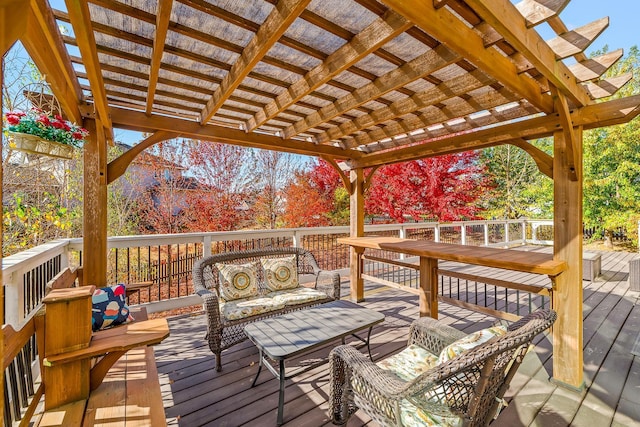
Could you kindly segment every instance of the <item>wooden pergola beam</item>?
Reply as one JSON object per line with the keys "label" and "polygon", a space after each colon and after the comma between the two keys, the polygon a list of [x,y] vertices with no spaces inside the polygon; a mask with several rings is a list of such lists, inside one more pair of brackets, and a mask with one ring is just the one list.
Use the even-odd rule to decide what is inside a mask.
{"label": "wooden pergola beam", "polygon": [[359,33],[350,41],[328,56],[325,61],[311,70],[301,79],[296,82],[263,109],[259,111],[246,122],[245,128],[249,131],[254,130],[305,96],[384,44],[410,28],[412,24],[401,16],[389,10],[383,17],[377,19],[366,28]]}
{"label": "wooden pergola beam", "polygon": [[[438,139],[431,142],[389,150],[384,152],[364,155],[359,159],[349,160],[348,165],[353,169],[400,162],[418,159],[430,154],[443,152],[448,149],[455,149],[472,150],[487,143],[498,145],[514,139],[532,139],[552,136],[561,126],[561,120],[558,113],[529,119],[451,137]],[[640,114],[640,94],[629,97],[591,105],[570,112],[571,121],[574,127],[582,126],[586,129],[608,126],[628,122]]]}
{"label": "wooden pergola beam", "polygon": [[580,85],[567,67],[561,61],[557,60],[555,52],[540,36],[536,30],[528,28],[525,19],[515,6],[508,0],[467,0],[466,3],[483,19],[502,35],[504,39],[528,59],[545,78],[576,105],[581,106],[588,105],[591,101],[584,88]]}
{"label": "wooden pergola beam", "polygon": [[524,0],[514,5],[525,18],[527,27],[531,28],[556,16],[568,5],[569,0]]}
{"label": "wooden pergola beam", "polygon": [[409,2],[402,0],[383,0],[385,4],[449,47],[490,75],[522,98],[526,99],[539,109],[550,114],[553,110],[553,101],[549,95],[542,93],[540,85],[533,79],[525,74],[520,74],[515,64],[509,59],[492,47],[486,47],[482,36],[466,25],[450,11],[445,8],[436,10],[432,1]]}
{"label": "wooden pergola beam", "polygon": [[623,56],[623,49],[617,49],[617,50],[603,54],[596,57],[586,59],[569,66],[569,69],[579,82],[583,82],[599,78],[614,64]]}
{"label": "wooden pergola beam", "polygon": [[258,62],[266,55],[269,50],[279,39],[289,27],[294,20],[304,11],[310,0],[280,0],[242,52],[240,56],[233,65],[203,109],[200,115],[200,123],[204,124],[208,122],[231,95]]}
{"label": "wooden pergola beam", "polygon": [[329,156],[324,155],[320,157],[329,163],[338,174],[346,190],[350,194],[352,190],[351,187],[351,183],[350,178],[335,160]]}
{"label": "wooden pergola beam", "polygon": [[[35,0],[24,3],[31,4],[26,16],[28,16],[26,30],[21,39],[25,48],[36,65],[41,74],[45,76],[54,95],[59,102],[64,112],[71,121],[82,124],[82,117],[78,106],[83,98],[81,89],[74,72],[72,64],[61,37],[51,10],[45,0]],[[15,22],[24,22],[18,18]]]}
{"label": "wooden pergola beam", "polygon": [[29,4],[20,0],[8,0],[0,4],[0,52],[3,56],[19,38],[21,38],[27,26],[27,19],[29,15]]}
{"label": "wooden pergola beam", "polygon": [[146,114],[150,115],[152,111],[159,74],[160,67],[163,54],[173,4],[173,0],[159,0],[157,8],[155,27],[156,27],[153,43],[153,50],[148,80]]}
{"label": "wooden pergola beam", "polygon": [[107,141],[112,141],[113,137],[112,132],[112,127],[105,87],[103,80],[93,32],[89,8],[87,3],[73,0],[65,0],[70,20],[73,27],[79,50],[83,58],[86,72],[87,73],[93,96],[94,106],[99,117],[99,123],[105,127]]}
{"label": "wooden pergola beam", "polygon": [[252,147],[312,156],[327,155],[340,159],[356,159],[362,156],[361,152],[354,150],[345,150],[337,147],[325,145],[317,145],[310,143],[303,144],[298,140],[289,140],[266,134],[256,133],[247,133],[240,130],[214,125],[201,125],[197,122],[161,116],[147,116],[143,113],[121,108],[112,107],[110,111],[113,123],[116,127],[147,132],[165,131],[178,133],[184,137],[225,143],[248,147]]}
{"label": "wooden pergola beam", "polygon": [[556,102],[556,107],[560,121],[562,130],[564,134],[566,162],[570,180],[575,181],[581,178],[577,175],[577,160],[576,156],[578,152],[577,147],[578,142],[575,137],[575,134],[573,130],[573,124],[566,96],[556,88],[552,86],[551,90]]}

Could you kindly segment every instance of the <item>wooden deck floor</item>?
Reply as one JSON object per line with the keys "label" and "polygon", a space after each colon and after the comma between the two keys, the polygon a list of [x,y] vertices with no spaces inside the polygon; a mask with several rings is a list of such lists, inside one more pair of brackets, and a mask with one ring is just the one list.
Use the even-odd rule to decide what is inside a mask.
{"label": "wooden deck floor", "polygon": [[[513,381],[507,396],[511,403],[491,426],[640,426],[640,356],[634,356],[631,352],[640,331],[640,308],[638,292],[628,291],[628,261],[634,254],[615,252],[602,252],[602,274],[595,282],[584,281],[584,366],[586,389],[581,394],[555,385],[548,380],[551,374],[552,361],[550,336],[540,337],[534,352],[530,352]],[[279,384],[268,371],[263,371],[256,387],[249,388],[257,369],[257,350],[248,340],[223,353],[223,372],[215,373],[215,361],[203,338],[205,329],[203,315],[170,319],[171,336],[155,349],[167,420],[171,426],[275,426]],[[387,315],[384,323],[374,328],[371,343],[375,361],[402,349],[406,343],[408,326],[418,315],[416,296],[367,282],[364,305]],[[327,418],[328,366],[325,364],[286,382],[284,419],[287,427],[332,425]],[[440,320],[468,332],[480,329],[493,322],[493,318],[445,304],[440,304]],[[493,277],[525,283],[548,280],[544,277],[506,272],[492,272]],[[360,410],[349,422],[349,426],[376,425]],[[333,344],[320,351],[306,356],[305,360],[326,356]],[[348,295],[348,282],[343,284],[343,296]],[[449,269],[462,267],[448,264]]]}

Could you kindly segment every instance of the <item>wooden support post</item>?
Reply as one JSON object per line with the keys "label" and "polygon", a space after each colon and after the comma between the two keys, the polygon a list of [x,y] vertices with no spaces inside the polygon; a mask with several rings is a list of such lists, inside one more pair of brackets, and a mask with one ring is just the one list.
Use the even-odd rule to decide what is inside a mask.
{"label": "wooden support post", "polygon": [[438,319],[438,300],[437,293],[438,277],[437,273],[438,267],[438,260],[434,258],[420,257],[420,264],[419,271],[420,275],[419,302],[420,317],[424,317],[429,316],[435,319]]}
{"label": "wooden support post", "polygon": [[102,124],[98,120],[86,119],[83,126],[90,132],[84,147],[84,198],[83,263],[84,269],[83,284],[95,285],[99,287],[106,285],[107,276],[107,172],[106,139]]}
{"label": "wooden support post", "polygon": [[[364,236],[364,173],[361,167],[350,172],[351,185],[350,200],[350,237],[360,237]],[[363,258],[364,248],[358,248],[350,247],[350,278],[351,300],[355,302],[360,302],[364,300],[364,281],[362,277],[363,269]]]}
{"label": "wooden support post", "polygon": [[[568,158],[566,131],[554,132],[554,259],[566,262],[568,269],[557,276],[554,282],[554,295],[551,307],[557,311],[558,318],[553,327],[553,381],[573,389],[580,389],[584,388],[583,371],[583,311],[582,264],[582,206],[583,196],[582,179],[572,180],[573,176],[582,177],[582,128],[574,128],[574,142],[572,158]],[[570,171],[571,166],[576,171]]]}

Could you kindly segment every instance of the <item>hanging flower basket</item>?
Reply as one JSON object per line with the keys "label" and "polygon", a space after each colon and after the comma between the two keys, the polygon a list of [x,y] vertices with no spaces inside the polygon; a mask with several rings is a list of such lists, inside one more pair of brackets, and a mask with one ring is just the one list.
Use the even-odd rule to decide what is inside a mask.
{"label": "hanging flower basket", "polygon": [[23,133],[9,131],[9,147],[12,149],[32,154],[41,155],[65,159],[72,159],[75,147],[65,144],[40,138],[41,137]]}
{"label": "hanging flower basket", "polygon": [[81,148],[88,133],[85,129],[66,121],[60,116],[44,112],[40,109],[35,108],[27,113],[21,112],[10,112],[5,115],[5,119],[8,125],[9,148],[33,154],[68,159],[72,158],[74,149]]}

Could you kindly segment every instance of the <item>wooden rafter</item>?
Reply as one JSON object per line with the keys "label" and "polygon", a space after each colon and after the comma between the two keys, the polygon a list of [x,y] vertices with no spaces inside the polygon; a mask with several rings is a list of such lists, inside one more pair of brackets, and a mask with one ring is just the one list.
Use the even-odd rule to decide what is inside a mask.
{"label": "wooden rafter", "polygon": [[528,28],[530,28],[555,17],[568,5],[569,0],[524,0],[514,5],[524,17]]}
{"label": "wooden rafter", "polygon": [[149,136],[115,159],[108,163],[107,168],[107,184],[109,184],[119,177],[124,173],[131,162],[143,151],[147,148],[157,143],[179,137],[180,134],[172,132],[162,131],[158,131]]}
{"label": "wooden rafter", "polygon": [[[377,165],[413,160],[430,155],[439,155],[450,149],[454,149],[463,151],[481,148],[487,144],[499,145],[515,139],[532,139],[552,136],[559,128],[561,124],[559,115],[555,114],[520,121],[451,137],[438,139],[434,141],[426,141],[422,144],[410,146],[378,153],[368,154],[347,163],[352,169],[371,167]],[[640,94],[634,96],[586,106],[575,110],[570,113],[572,122],[574,127],[581,126],[585,129],[608,126],[627,122],[640,114]]]}
{"label": "wooden rafter", "polygon": [[441,45],[433,49],[398,68],[394,69],[386,74],[346,95],[335,102],[325,106],[286,129],[284,133],[284,137],[291,137],[330,119],[340,115],[371,100],[375,99],[390,91],[395,90],[417,79],[428,75],[459,60],[460,56]]}
{"label": "wooden rafter", "polygon": [[93,95],[94,106],[99,117],[99,121],[106,129],[107,140],[113,140],[111,119],[109,115],[108,103],[99,60],[97,52],[95,48],[95,40],[93,32],[89,9],[86,2],[80,2],[72,0],[65,0],[70,19],[84,63]]}
{"label": "wooden rafter", "polygon": [[197,122],[168,117],[156,116],[149,117],[142,113],[120,108],[111,108],[111,116],[114,124],[121,128],[148,132],[165,131],[178,133],[187,138],[207,140],[243,146],[315,156],[325,154],[339,159],[358,158],[363,154],[354,150],[344,150],[336,147],[303,143],[297,140],[289,140],[265,134],[255,133],[248,134],[240,130],[211,125],[201,125]]}
{"label": "wooden rafter", "polygon": [[3,56],[11,47],[23,34],[27,26],[27,19],[29,15],[29,4],[20,0],[8,0],[0,4],[0,52]]}
{"label": "wooden rafter", "polygon": [[151,64],[149,72],[147,98],[146,113],[151,115],[155,94],[156,88],[158,81],[160,66],[165,44],[173,2],[173,0],[159,0],[157,8],[155,27],[155,33],[153,43],[153,51],[151,59]]}
{"label": "wooden rafter", "polygon": [[292,85],[265,108],[259,111],[246,122],[246,130],[252,131],[280,113],[283,109],[291,105],[311,92],[341,72],[385,43],[411,27],[411,23],[394,12],[389,12],[382,18],[377,19],[350,41],[331,54],[324,62],[310,71],[301,79]]}
{"label": "wooden rafter", "polygon": [[605,17],[585,25],[574,30],[559,34],[557,37],[547,42],[549,46],[553,51],[558,59],[563,59],[572,56],[576,56],[580,55],[580,60],[585,59],[584,54],[584,50],[609,26],[609,18]]}
{"label": "wooden rafter", "polygon": [[[370,114],[360,116],[351,121],[343,123],[338,127],[332,128],[316,136],[315,141],[319,143],[323,143],[333,140],[339,139],[380,123],[438,104],[449,99],[495,82],[480,71],[476,70],[459,76],[407,98],[395,102],[389,106],[376,110]],[[435,113],[436,109],[442,118],[446,113],[440,108],[433,108]],[[432,122],[425,122],[424,127],[433,124]],[[407,132],[407,129],[399,129],[399,133]],[[422,120],[423,115],[416,119],[414,120]],[[391,137],[387,133],[384,137]]]}
{"label": "wooden rafter", "polygon": [[570,66],[569,69],[575,76],[579,82],[583,82],[598,79],[614,64],[623,56],[623,49],[617,49],[617,50],[600,55],[596,57],[585,59]]}
{"label": "wooden rafter", "polygon": [[72,65],[57,28],[52,12],[45,0],[35,0],[30,3],[31,7],[28,13],[27,27],[22,39],[23,45],[40,71],[46,78],[53,93],[69,119],[77,123],[82,123],[82,118],[78,106],[83,98],[79,83],[75,77]]}
{"label": "wooden rafter", "polygon": [[310,0],[280,0],[252,39],[248,44],[238,59],[233,65],[201,113],[200,124],[208,122],[253,68],[265,55],[292,23],[302,12],[306,7]]}
{"label": "wooden rafter", "polygon": [[576,106],[588,105],[591,101],[584,88],[580,86],[568,68],[561,62],[557,60],[553,47],[547,44],[535,30],[527,28],[527,24],[523,16],[509,0],[467,0],[466,3],[481,17],[504,37],[506,41],[514,47],[529,60],[544,77],[560,91],[571,99]]}
{"label": "wooden rafter", "polygon": [[615,94],[619,89],[630,81],[633,77],[633,73],[627,73],[619,76],[608,78],[585,84],[585,87],[590,96],[594,99],[601,99]]}
{"label": "wooden rafter", "polygon": [[446,103],[446,105],[435,105],[425,110],[421,111],[420,115],[411,116],[399,121],[391,122],[382,128],[378,128],[365,133],[355,134],[352,140],[346,140],[346,146],[351,147],[368,144],[388,138],[394,138],[398,136],[403,135],[421,128],[423,129],[433,125],[440,124],[446,127],[446,121],[459,118],[477,111],[488,110],[517,100],[505,87],[497,91],[488,91],[475,97],[467,99],[459,98]]}
{"label": "wooden rafter", "polygon": [[449,47],[463,56],[518,95],[528,100],[539,109],[548,113],[553,112],[553,101],[550,96],[542,93],[539,85],[536,81],[524,74],[519,74],[515,64],[509,59],[493,48],[485,48],[483,38],[464,23],[450,11],[445,8],[436,10],[432,1],[408,2],[401,0],[384,0],[385,4],[411,21]]}

